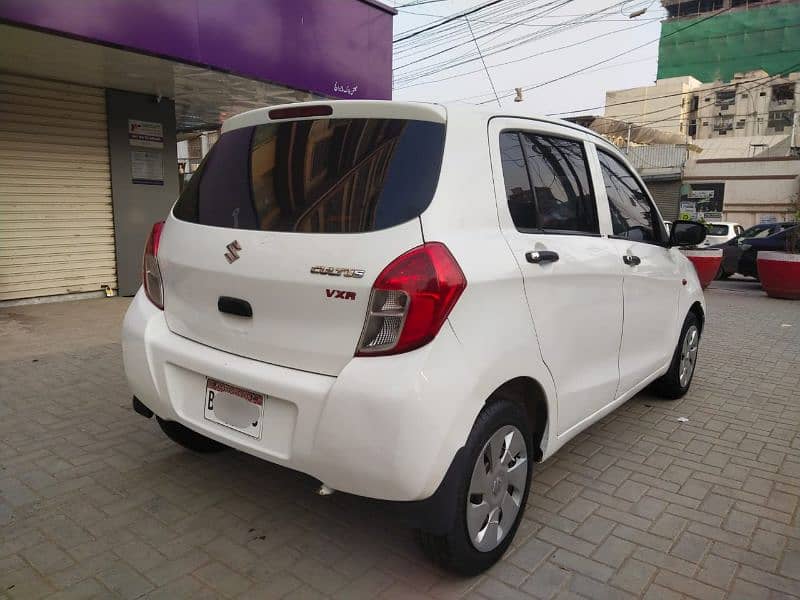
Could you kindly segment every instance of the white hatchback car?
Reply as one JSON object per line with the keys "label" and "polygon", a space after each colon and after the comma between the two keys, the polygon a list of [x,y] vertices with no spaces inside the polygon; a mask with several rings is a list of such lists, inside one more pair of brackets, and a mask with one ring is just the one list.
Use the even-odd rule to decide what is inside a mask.
{"label": "white hatchback car", "polygon": [[739,236],[744,232],[744,228],[739,223],[729,222],[715,222],[711,223],[707,223],[707,236],[702,246],[709,246],[723,244]]}
{"label": "white hatchback car", "polygon": [[219,139],[165,221],[154,226],[144,257],[144,284],[126,313],[123,335],[124,364],[137,412],[157,420],[170,439],[199,452],[230,447],[314,476],[324,487],[391,502],[422,532],[423,547],[441,564],[462,573],[477,573],[494,563],[510,545],[526,504],[533,463],[549,457],[568,440],[652,383],[665,398],[682,397],[691,382],[706,310],[695,269],[675,246],[701,243],[706,229],[698,223],[676,221],[670,239],[643,182],[616,148],[592,132],[569,123],[507,112],[483,113],[462,107],[378,101],[311,102],[251,111],[227,120]]}

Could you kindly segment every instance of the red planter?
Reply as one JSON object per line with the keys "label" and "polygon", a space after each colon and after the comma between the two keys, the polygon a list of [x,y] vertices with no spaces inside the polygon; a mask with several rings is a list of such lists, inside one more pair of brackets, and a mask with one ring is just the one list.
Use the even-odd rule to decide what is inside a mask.
{"label": "red planter", "polygon": [[800,254],[790,254],[782,252],[762,251],[757,254],[757,265],[759,277],[763,288],[770,297],[792,299],[796,300],[800,299]]}
{"label": "red planter", "polygon": [[721,249],[681,249],[681,251],[693,264],[697,273],[701,286],[704,289],[714,280],[721,264],[723,254]]}

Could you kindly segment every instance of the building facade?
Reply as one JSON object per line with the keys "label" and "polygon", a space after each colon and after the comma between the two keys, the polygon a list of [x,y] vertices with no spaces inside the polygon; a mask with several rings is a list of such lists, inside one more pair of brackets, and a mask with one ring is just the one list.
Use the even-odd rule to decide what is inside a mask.
{"label": "building facade", "polygon": [[[732,80],[703,83],[690,75],[657,81],[656,85],[608,92],[606,98],[606,117],[638,126],[650,127],[684,136],[685,143],[674,152],[658,151],[658,156],[677,157],[690,148],[682,165],[673,165],[673,178],[668,186],[662,180],[649,184],[659,190],[662,213],[676,215],[681,201],[698,200],[709,206],[709,213],[720,213],[723,218],[747,226],[766,220],[783,220],[792,214],[791,205],[800,190],[800,72],[772,75],[762,70],[734,74]],[[644,175],[648,175],[651,151],[644,148],[634,148],[631,154],[642,162],[636,165]],[[676,184],[676,172],[680,172],[680,185]]]}
{"label": "building facade", "polygon": [[772,74],[800,70],[800,0],[661,0],[668,17],[662,24],[659,46],[658,79],[691,76],[703,82],[732,80],[735,74],[755,70],[764,70]]}
{"label": "building facade", "polygon": [[141,251],[152,223],[165,217],[180,190],[177,148],[179,138],[188,144],[195,144],[196,132],[214,130],[228,116],[253,108],[315,98],[391,98],[392,22],[394,10],[374,0],[241,0],[235,3],[206,0],[142,0],[138,2],[35,0],[3,0],[0,4],[0,302],[76,294],[133,294],[140,284]]}

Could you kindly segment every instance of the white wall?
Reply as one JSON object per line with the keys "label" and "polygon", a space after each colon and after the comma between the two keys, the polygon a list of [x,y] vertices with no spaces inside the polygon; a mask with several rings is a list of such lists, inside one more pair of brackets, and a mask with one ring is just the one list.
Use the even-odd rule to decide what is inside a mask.
{"label": "white wall", "polygon": [[690,109],[691,96],[690,91],[702,84],[691,76],[658,80],[655,85],[607,92],[605,117],[652,126],[665,131],[684,134],[680,124]]}

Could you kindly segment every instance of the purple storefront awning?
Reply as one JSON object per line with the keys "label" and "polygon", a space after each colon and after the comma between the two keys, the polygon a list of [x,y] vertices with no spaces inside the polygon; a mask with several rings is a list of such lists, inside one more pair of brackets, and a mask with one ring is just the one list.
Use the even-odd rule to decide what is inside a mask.
{"label": "purple storefront awning", "polygon": [[199,65],[285,86],[314,92],[328,97],[374,99],[391,99],[392,37],[392,9],[370,0],[140,0],[134,2],[123,0],[0,0],[0,21]]}

